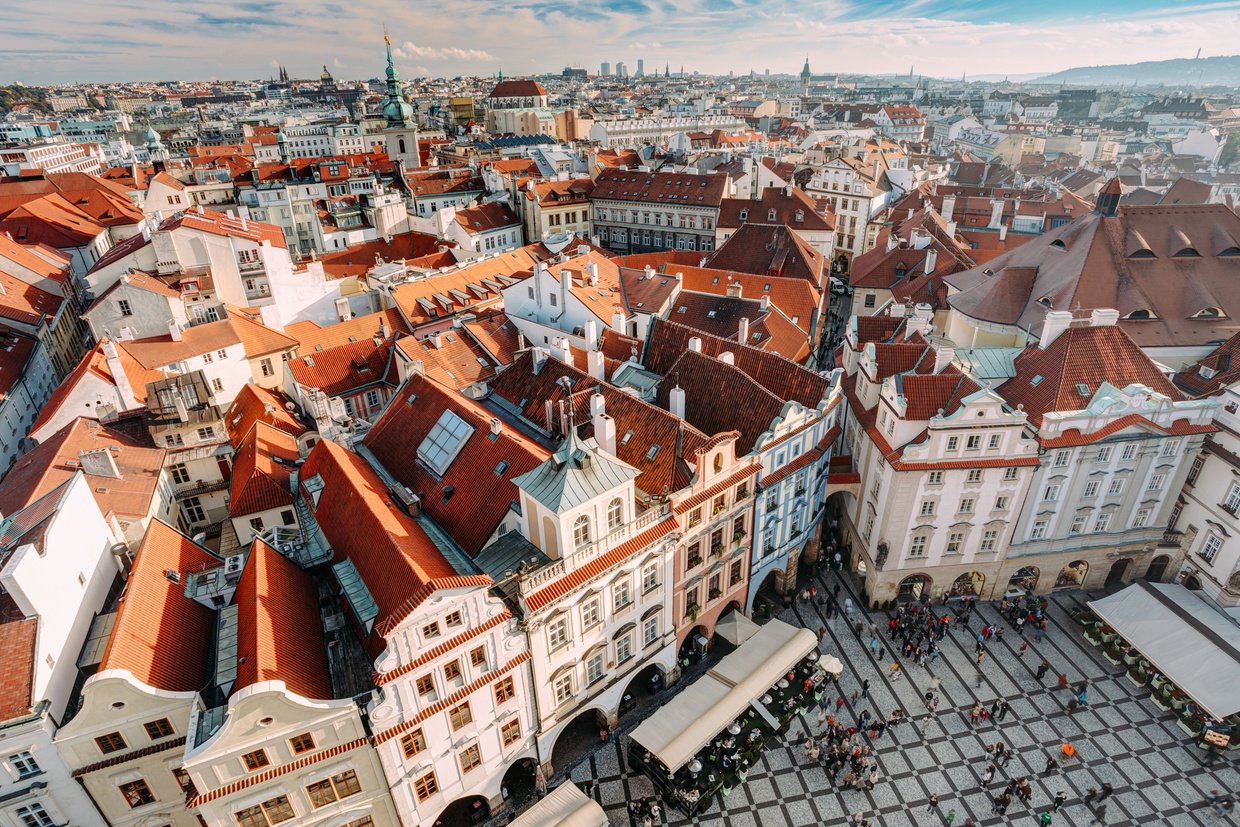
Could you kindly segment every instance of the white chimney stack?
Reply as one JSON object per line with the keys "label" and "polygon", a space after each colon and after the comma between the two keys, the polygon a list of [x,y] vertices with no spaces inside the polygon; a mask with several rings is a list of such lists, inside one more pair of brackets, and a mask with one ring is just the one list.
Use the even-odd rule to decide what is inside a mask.
{"label": "white chimney stack", "polygon": [[934,372],[938,374],[951,363],[954,358],[955,350],[952,345],[943,342],[935,345],[935,363]]}
{"label": "white chimney stack", "polygon": [[702,341],[700,337],[691,337],[688,342],[688,346],[689,350],[698,353],[702,353]]}
{"label": "white chimney stack", "polygon": [[175,320],[169,320],[169,333],[172,340],[177,342],[182,341],[182,333],[181,329]]}
{"label": "white chimney stack", "polygon": [[573,360],[573,356],[568,339],[564,337],[558,337],[552,342],[551,349],[551,355],[562,362],[575,367]]}
{"label": "white chimney stack", "polygon": [[1039,342],[1039,348],[1044,350],[1063,332],[1069,328],[1073,320],[1073,313],[1066,311],[1049,310],[1046,314]]}
{"label": "white chimney stack", "polygon": [[921,227],[914,229],[911,233],[911,239],[912,247],[917,250],[923,250],[929,247],[932,239],[930,233]]}
{"label": "white chimney stack", "polygon": [[937,251],[932,247],[926,248],[925,267],[925,272],[929,274],[933,273],[936,265]]}
{"label": "white chimney stack", "polygon": [[998,234],[1000,242],[1005,242],[1008,231],[1008,226],[1005,224],[1000,224]]}
{"label": "white chimney stack", "polygon": [[739,321],[738,332],[738,342],[744,344],[748,342],[749,336],[749,321],[747,317],[742,316]]}
{"label": "white chimney stack", "polygon": [[626,315],[621,311],[617,310],[613,312],[611,320],[611,329],[616,332],[621,334],[625,333],[626,319]]}
{"label": "white chimney stack", "polygon": [[991,214],[988,225],[989,228],[996,229],[1000,227],[1005,203],[1003,199],[993,199]]}
{"label": "white chimney stack", "polygon": [[669,409],[672,414],[682,419],[685,417],[685,391],[676,385],[669,393]]}
{"label": "white chimney stack", "polygon": [[889,234],[887,238],[886,247],[886,252],[890,252],[896,249],[899,244],[899,240],[898,236],[893,230],[889,230]]}
{"label": "white chimney stack", "polygon": [[102,343],[102,351],[109,371],[116,386],[121,405],[120,411],[133,410],[140,407],[119,356],[116,345],[110,340],[105,339]]}
{"label": "white chimney stack", "polygon": [[735,363],[735,356],[733,352],[729,351],[723,351],[718,356],[718,360],[725,364],[734,365]]}
{"label": "white chimney stack", "polygon": [[605,361],[604,354],[599,350],[591,350],[586,353],[587,359],[587,371],[591,377],[601,381],[605,381]]}
{"label": "white chimney stack", "polygon": [[585,339],[588,350],[597,350],[599,345],[599,338],[597,322],[593,318],[586,321],[585,330]]}
{"label": "white chimney stack", "polygon": [[951,221],[953,217],[956,199],[956,195],[945,195],[942,200],[942,206],[941,213],[945,220]]}
{"label": "white chimney stack", "polygon": [[1096,327],[1115,326],[1119,319],[1119,311],[1115,309],[1093,309],[1091,315],[1091,326]]}
{"label": "white chimney stack", "polygon": [[594,437],[600,450],[615,457],[617,452],[616,435],[616,427],[613,419],[604,413],[593,418]]}

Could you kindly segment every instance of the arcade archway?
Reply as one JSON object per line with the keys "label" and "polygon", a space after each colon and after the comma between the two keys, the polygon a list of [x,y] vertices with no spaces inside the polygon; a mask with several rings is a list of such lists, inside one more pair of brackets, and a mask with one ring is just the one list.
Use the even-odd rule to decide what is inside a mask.
{"label": "arcade archway", "polygon": [[923,596],[928,596],[932,583],[931,578],[924,574],[914,574],[903,579],[898,586],[897,599],[902,602],[923,600]]}
{"label": "arcade archway", "polygon": [[551,754],[551,762],[554,773],[559,773],[578,761],[601,743],[601,734],[607,726],[606,717],[597,709],[588,709],[578,714],[564,727],[556,738]]}
{"label": "arcade archway", "polygon": [[1161,582],[1165,576],[1171,559],[1168,555],[1159,555],[1153,559],[1144,576],[1145,580],[1153,582]]}
{"label": "arcade archway", "polygon": [[455,800],[445,808],[434,823],[435,827],[468,827],[482,823],[490,817],[490,808],[486,798],[479,796],[472,796]]}
{"label": "arcade archway", "polygon": [[971,571],[959,575],[953,583],[948,593],[948,597],[980,597],[985,584],[985,575],[979,572]]}
{"label": "arcade archway", "polygon": [[1077,560],[1066,565],[1058,574],[1054,588],[1061,589],[1081,588],[1088,574],[1089,566],[1085,561]]}
{"label": "arcade archway", "polygon": [[1019,588],[1031,593],[1035,591],[1040,574],[1039,568],[1035,566],[1025,566],[1013,573],[1009,579],[1008,588]]}

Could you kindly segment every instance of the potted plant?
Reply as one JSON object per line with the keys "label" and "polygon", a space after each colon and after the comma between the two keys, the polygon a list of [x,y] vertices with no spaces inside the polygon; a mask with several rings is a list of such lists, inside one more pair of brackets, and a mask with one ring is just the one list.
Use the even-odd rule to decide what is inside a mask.
{"label": "potted plant", "polygon": [[1131,665],[1127,672],[1127,676],[1131,682],[1138,686],[1144,685],[1149,678],[1149,674],[1143,663],[1138,662]]}
{"label": "potted plant", "polygon": [[1122,650],[1122,658],[1125,664],[1129,666],[1133,666],[1142,658],[1135,648],[1129,647]]}
{"label": "potted plant", "polygon": [[734,532],[733,537],[733,543],[739,543],[743,541],[747,535],[747,533],[743,528]]}
{"label": "potted plant", "polygon": [[1111,663],[1115,665],[1119,665],[1122,659],[1123,655],[1122,651],[1114,641],[1110,641],[1105,647],[1103,653],[1105,658]]}
{"label": "potted plant", "polygon": [[692,603],[686,607],[686,615],[689,617],[691,621],[696,621],[700,608],[697,603]]}
{"label": "potted plant", "polygon": [[1198,736],[1204,728],[1204,723],[1199,713],[1189,711],[1179,717],[1177,723],[1185,732],[1194,737]]}
{"label": "potted plant", "polygon": [[718,599],[721,596],[722,592],[721,588],[711,588],[709,591],[709,599],[712,600]]}
{"label": "potted plant", "polygon": [[1167,676],[1160,674],[1156,674],[1150,682],[1151,687],[1156,691],[1162,689],[1168,682]]}

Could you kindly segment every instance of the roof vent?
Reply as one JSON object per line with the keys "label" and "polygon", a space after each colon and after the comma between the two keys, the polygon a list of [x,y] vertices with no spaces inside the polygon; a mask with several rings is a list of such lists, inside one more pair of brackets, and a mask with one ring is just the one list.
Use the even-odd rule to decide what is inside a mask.
{"label": "roof vent", "polygon": [[167,569],[165,572],[165,576],[170,582],[177,583],[181,583],[181,576],[178,570]]}

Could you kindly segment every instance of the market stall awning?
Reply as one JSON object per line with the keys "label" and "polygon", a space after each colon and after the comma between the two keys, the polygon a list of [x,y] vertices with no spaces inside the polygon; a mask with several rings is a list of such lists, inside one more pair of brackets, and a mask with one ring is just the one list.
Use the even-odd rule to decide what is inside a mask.
{"label": "market stall awning", "polygon": [[1213,717],[1223,719],[1240,712],[1240,626],[1197,594],[1178,584],[1162,584],[1140,581],[1117,593],[1088,603],[1098,617],[1149,660],[1156,670],[1165,675]]}
{"label": "market stall awning", "polygon": [[734,646],[740,646],[755,634],[761,628],[748,617],[739,611],[735,610],[719,620],[715,627],[715,634],[722,638]]}
{"label": "market stall awning", "polygon": [[608,827],[608,820],[604,810],[596,801],[586,795],[572,781],[566,781],[510,823],[519,827]]}
{"label": "market stall awning", "polygon": [[817,647],[817,639],[814,633],[774,619],[768,622],[734,652],[724,657],[718,665],[679,694],[635,729],[630,737],[655,755],[669,771],[675,772],[736,718],[752,700],[761,696],[802,658]]}

